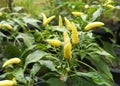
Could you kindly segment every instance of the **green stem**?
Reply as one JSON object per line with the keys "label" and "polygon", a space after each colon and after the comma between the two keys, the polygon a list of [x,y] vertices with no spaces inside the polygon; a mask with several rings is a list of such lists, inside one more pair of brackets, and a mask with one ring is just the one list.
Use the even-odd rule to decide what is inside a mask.
{"label": "green stem", "polygon": [[94,71],[96,72],[96,70],[87,64],[81,61],[76,60],[78,61],[78,62],[88,67]]}

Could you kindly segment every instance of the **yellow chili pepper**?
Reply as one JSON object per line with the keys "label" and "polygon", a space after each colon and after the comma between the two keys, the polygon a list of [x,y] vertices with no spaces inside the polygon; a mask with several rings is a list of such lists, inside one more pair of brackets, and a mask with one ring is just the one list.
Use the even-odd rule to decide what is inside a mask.
{"label": "yellow chili pepper", "polygon": [[62,42],[61,44],[61,41],[52,39],[47,39],[46,41],[53,46],[57,47],[61,46]]}
{"label": "yellow chili pepper", "polygon": [[64,50],[64,58],[66,59],[70,59],[72,56],[72,47],[71,43],[67,43],[66,45],[65,43]]}
{"label": "yellow chili pepper", "polygon": [[72,28],[72,26],[71,22],[65,17],[64,19],[65,19],[66,26],[68,30],[72,30],[71,26]]}
{"label": "yellow chili pepper", "polygon": [[4,81],[0,81],[0,86],[13,86],[14,84],[14,82],[10,80],[2,80]]}
{"label": "yellow chili pepper", "polygon": [[59,14],[59,27],[62,27],[63,26],[62,19],[62,18]]}
{"label": "yellow chili pepper", "polygon": [[4,80],[0,81],[0,86],[13,86],[17,84],[16,79],[14,77],[13,80]]}
{"label": "yellow chili pepper", "polygon": [[2,27],[6,27],[7,29],[12,30],[13,29],[11,25],[7,23],[3,23],[2,26]]}
{"label": "yellow chili pepper", "polygon": [[103,26],[105,24],[102,22],[92,22],[94,23],[89,23],[85,28],[84,30],[87,31],[93,29],[93,28]]}
{"label": "yellow chili pepper", "polygon": [[83,12],[73,12],[71,13],[75,16],[79,16],[83,15]]}
{"label": "yellow chili pepper", "polygon": [[64,42],[65,44],[70,43],[70,39],[68,34],[67,31],[64,31],[63,34],[64,38]]}
{"label": "yellow chili pepper", "polygon": [[0,12],[0,16],[4,15],[2,14],[4,13]]}
{"label": "yellow chili pepper", "polygon": [[74,23],[72,22],[73,27],[72,30],[72,44],[77,44],[79,41],[78,32],[76,27]]}
{"label": "yellow chili pepper", "polygon": [[105,4],[110,4],[114,1],[110,0],[107,0],[107,3]]}
{"label": "yellow chili pepper", "polygon": [[2,28],[2,24],[0,24],[0,30]]}
{"label": "yellow chili pepper", "polygon": [[43,13],[40,14],[43,16],[43,26],[45,26],[55,18],[55,16],[52,16],[48,18],[47,19],[46,15]]}
{"label": "yellow chili pepper", "polygon": [[112,5],[108,4],[104,4],[104,6],[108,8],[114,9],[116,8]]}
{"label": "yellow chili pepper", "polygon": [[45,21],[47,18],[45,14],[43,13],[41,13],[42,17],[43,17],[43,21]]}
{"label": "yellow chili pepper", "polygon": [[21,59],[17,58],[14,58],[7,60],[3,65],[2,67],[4,67],[11,64],[17,64],[21,62]]}
{"label": "yellow chili pepper", "polygon": [[50,22],[56,17],[54,16],[50,16],[52,17],[46,18],[48,19],[44,21],[43,24],[44,26],[48,24]]}

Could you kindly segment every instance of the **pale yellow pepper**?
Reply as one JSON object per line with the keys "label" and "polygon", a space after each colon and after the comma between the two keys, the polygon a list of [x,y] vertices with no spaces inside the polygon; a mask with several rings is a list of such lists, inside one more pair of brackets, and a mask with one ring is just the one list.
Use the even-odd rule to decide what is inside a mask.
{"label": "pale yellow pepper", "polygon": [[103,26],[105,24],[102,22],[91,22],[93,23],[88,23],[90,24],[86,25],[84,30],[87,31],[93,29],[93,28]]}
{"label": "pale yellow pepper", "polygon": [[12,58],[8,60],[3,64],[2,68],[3,67],[7,67],[5,66],[12,64],[17,64],[21,62],[21,59],[17,58]]}

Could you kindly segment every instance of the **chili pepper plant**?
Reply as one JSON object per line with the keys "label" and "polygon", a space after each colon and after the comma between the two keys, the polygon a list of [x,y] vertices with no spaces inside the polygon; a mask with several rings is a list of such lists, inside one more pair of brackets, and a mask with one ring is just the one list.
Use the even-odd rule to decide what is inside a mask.
{"label": "chili pepper plant", "polygon": [[57,86],[55,85],[64,86],[102,86],[100,85],[109,86],[113,86],[114,81],[108,65],[109,64],[107,63],[112,64],[115,59],[115,56],[103,49],[96,41],[96,36],[92,33],[92,29],[98,27],[105,28],[104,24],[102,21],[98,20],[102,8],[98,6],[98,7],[93,10],[90,8],[89,13],[85,12],[70,12],[71,14],[69,17],[61,15],[54,15],[48,16],[44,13],[40,13],[39,19],[36,19],[30,16],[26,13],[20,12],[24,8],[19,7],[15,7],[13,11],[11,12],[6,8],[1,8],[0,11],[0,47],[1,56],[0,57],[1,61],[0,76],[1,80],[0,83],[6,85],[4,80],[10,80],[12,86],[38,86],[42,85],[47,86]]}

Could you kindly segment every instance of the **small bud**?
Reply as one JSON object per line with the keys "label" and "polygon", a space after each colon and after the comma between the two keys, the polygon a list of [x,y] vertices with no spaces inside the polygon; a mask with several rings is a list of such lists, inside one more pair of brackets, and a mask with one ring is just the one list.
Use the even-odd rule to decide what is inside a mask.
{"label": "small bud", "polygon": [[87,5],[83,6],[87,9],[89,8],[89,5]]}

